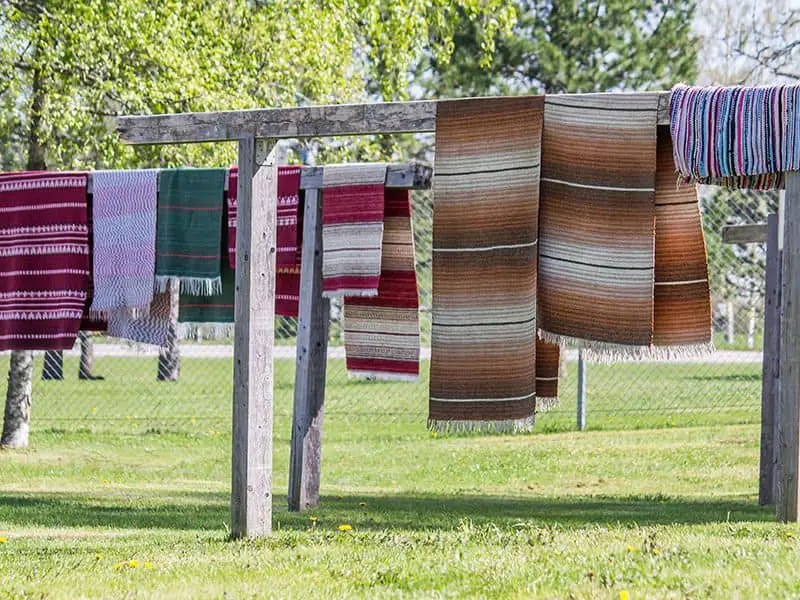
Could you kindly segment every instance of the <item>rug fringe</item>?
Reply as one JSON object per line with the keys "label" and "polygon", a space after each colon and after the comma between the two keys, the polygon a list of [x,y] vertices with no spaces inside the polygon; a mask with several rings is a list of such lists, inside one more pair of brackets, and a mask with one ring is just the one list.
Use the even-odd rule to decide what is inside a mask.
{"label": "rug fringe", "polygon": [[371,289],[367,290],[363,289],[342,289],[344,290],[328,291],[322,291],[322,297],[330,298],[347,297],[378,297],[378,289]]}
{"label": "rug fringe", "polygon": [[468,420],[439,420],[429,418],[427,422],[427,428],[431,431],[438,433],[454,433],[458,434],[473,433],[524,433],[532,431],[535,423],[535,415],[518,419],[510,419],[498,421]]}
{"label": "rug fringe", "polygon": [[546,397],[536,396],[536,411],[537,413],[550,411],[560,405],[560,401],[558,397]]}
{"label": "rug fringe", "polygon": [[676,361],[700,358],[706,357],[715,352],[715,347],[712,340],[704,343],[678,345],[656,346],[652,346],[649,359],[654,361],[669,360],[676,360]]}
{"label": "rug fringe", "polygon": [[359,378],[365,378],[371,380],[397,381],[414,382],[419,382],[419,376],[410,374],[385,372],[368,370],[348,370],[347,372],[348,378],[354,379]]}
{"label": "rug fringe", "polygon": [[160,275],[156,277],[156,289],[159,293],[163,293],[167,291],[171,281],[178,284],[180,292],[188,295],[197,296],[212,296],[222,294],[222,281],[221,276],[213,278],[189,277],[177,277]]}
{"label": "rug fringe", "polygon": [[178,324],[177,332],[179,339],[197,339],[197,332],[201,332],[203,339],[218,339],[233,338],[235,329],[235,323],[204,323],[182,322]]}

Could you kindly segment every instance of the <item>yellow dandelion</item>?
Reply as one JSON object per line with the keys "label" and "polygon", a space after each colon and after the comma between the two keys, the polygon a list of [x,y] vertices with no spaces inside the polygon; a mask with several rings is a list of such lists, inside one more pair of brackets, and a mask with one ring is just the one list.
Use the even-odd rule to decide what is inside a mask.
{"label": "yellow dandelion", "polygon": [[366,507],[367,505],[367,503],[365,502],[359,502],[359,506],[362,507]]}
{"label": "yellow dandelion", "polygon": [[116,570],[118,570],[122,568],[124,564],[123,562],[118,562],[114,564],[113,567]]}
{"label": "yellow dandelion", "polygon": [[635,552],[635,547],[631,545],[628,545],[627,547],[627,551],[630,552]]}
{"label": "yellow dandelion", "polygon": [[620,600],[630,600],[630,596],[627,590],[620,590],[619,596]]}
{"label": "yellow dandelion", "polygon": [[660,555],[661,551],[658,549],[654,549],[653,552],[654,555]]}
{"label": "yellow dandelion", "polygon": [[150,562],[145,562],[144,564],[144,568],[147,569],[153,568],[152,567],[152,563]]}
{"label": "yellow dandelion", "polygon": [[103,555],[101,553],[97,553],[95,556],[95,559],[98,560],[98,561],[103,559]]}
{"label": "yellow dandelion", "polygon": [[97,407],[92,407],[92,412],[95,413],[99,410],[98,409]]}
{"label": "yellow dandelion", "polygon": [[0,544],[6,544],[8,541],[6,537],[0,537]]}
{"label": "yellow dandelion", "polygon": [[312,523],[315,523],[318,519],[318,517],[314,515],[311,515],[309,518]]}
{"label": "yellow dandelion", "polygon": [[354,528],[349,524],[341,524],[338,526],[338,530],[343,532],[350,531]]}
{"label": "yellow dandelion", "polygon": [[136,560],[132,559],[127,562],[127,566],[130,568],[136,568],[139,566],[139,562]]}
{"label": "yellow dandelion", "polygon": [[197,422],[196,418],[191,418],[190,420],[191,424],[196,424]]}
{"label": "yellow dandelion", "polygon": [[786,532],[785,534],[785,538],[788,539],[793,539],[796,537],[794,533],[790,532]]}

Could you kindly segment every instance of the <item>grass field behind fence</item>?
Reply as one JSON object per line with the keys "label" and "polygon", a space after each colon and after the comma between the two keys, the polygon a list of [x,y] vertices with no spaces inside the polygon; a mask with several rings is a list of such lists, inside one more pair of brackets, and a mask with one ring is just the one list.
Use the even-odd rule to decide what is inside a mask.
{"label": "grass field behind fence", "polygon": [[[232,360],[183,358],[180,382],[156,382],[157,358],[97,357],[94,372],[107,378],[102,381],[79,381],[77,359],[65,359],[65,381],[44,381],[40,380],[42,357],[36,357],[32,422],[35,429],[77,430],[82,429],[140,431],[150,429],[181,431],[229,430],[231,414]],[[760,367],[758,363],[705,364],[624,363],[612,365],[588,364],[588,428],[593,429],[639,428],[748,423],[757,422],[760,412]],[[422,362],[423,373],[419,384],[375,382],[348,379],[342,360],[329,360],[325,411],[328,434],[335,435],[337,430],[384,427],[399,431],[414,431],[424,428],[427,411],[427,361]],[[554,432],[574,429],[576,404],[576,364],[571,363],[560,388],[561,406],[537,417],[536,432]],[[294,379],[294,360],[275,360],[275,398],[276,430],[289,428]],[[0,370],[6,370],[7,357],[0,358]]]}

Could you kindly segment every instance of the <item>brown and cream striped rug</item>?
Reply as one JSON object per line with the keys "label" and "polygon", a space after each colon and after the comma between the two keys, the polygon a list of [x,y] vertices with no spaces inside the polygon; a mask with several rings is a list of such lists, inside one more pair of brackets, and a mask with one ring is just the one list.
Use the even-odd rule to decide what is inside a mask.
{"label": "brown and cream striped rug", "polygon": [[662,358],[680,357],[712,352],[712,318],[705,242],[695,184],[677,183],[669,126],[658,127],[658,148],[655,205],[656,216],[653,354]]}
{"label": "brown and cream striped rug", "polygon": [[653,339],[653,302],[657,94],[588,94],[575,96],[548,96],[545,102],[545,121],[542,145],[542,176],[539,219],[540,256],[538,297],[541,335],[545,340],[561,344],[578,343],[605,358],[648,355]]}
{"label": "brown and cream striped rug", "polygon": [[429,427],[438,430],[508,430],[529,429],[533,424],[536,402],[536,315],[538,207],[543,96],[442,101],[437,106],[433,238],[433,311]]}

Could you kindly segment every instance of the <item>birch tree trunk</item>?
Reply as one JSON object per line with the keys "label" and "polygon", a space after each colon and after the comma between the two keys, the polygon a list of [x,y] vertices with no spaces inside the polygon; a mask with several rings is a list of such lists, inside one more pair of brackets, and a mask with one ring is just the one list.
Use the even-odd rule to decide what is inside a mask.
{"label": "birch tree trunk", "polygon": [[[32,398],[33,354],[29,351],[15,351],[11,353],[4,417],[3,432],[0,444],[7,447],[22,448],[28,446],[28,438]],[[31,102],[30,125],[28,141],[28,170],[46,170],[45,150],[41,142],[42,118],[45,107],[45,91],[43,74],[37,65],[33,72],[31,92]]]}
{"label": "birch tree trunk", "polygon": [[159,357],[157,379],[160,381],[178,381],[180,373],[180,353],[178,341],[177,323],[179,307],[179,286],[171,283],[170,288],[170,322],[167,341],[166,345],[159,350]]}
{"label": "birch tree trunk", "polygon": [[16,351],[11,354],[4,417],[3,431],[0,440],[0,447],[15,448],[24,448],[28,446],[32,393],[33,355],[32,351]]}
{"label": "birch tree trunk", "polygon": [[726,305],[727,313],[727,328],[726,333],[725,340],[727,344],[734,344],[735,340],[735,316],[734,305],[732,301],[728,301]]}

